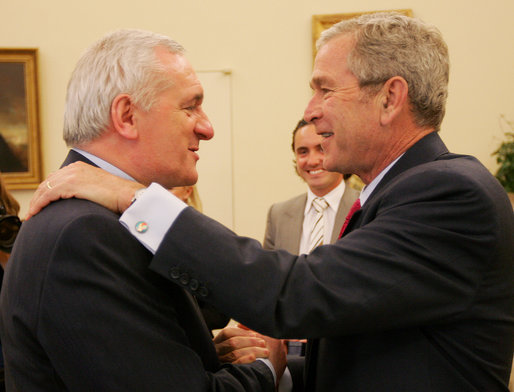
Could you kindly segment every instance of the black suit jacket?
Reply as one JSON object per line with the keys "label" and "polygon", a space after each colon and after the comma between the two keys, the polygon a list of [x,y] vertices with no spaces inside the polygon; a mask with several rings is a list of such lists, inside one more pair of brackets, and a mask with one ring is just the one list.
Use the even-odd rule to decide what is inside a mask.
{"label": "black suit jacket", "polygon": [[[223,391],[274,390],[272,374],[263,362],[243,366],[219,365],[210,335],[197,310],[190,294],[179,287],[172,285],[147,268],[152,255],[119,224],[118,216],[98,205],[85,200],[69,199],[53,203],[24,224],[19,234],[7,268],[0,300],[1,314],[1,337],[5,355],[7,388],[12,391]],[[72,150],[65,163],[86,159]]]}
{"label": "black suit jacket", "polygon": [[309,255],[294,256],[284,251],[266,251],[254,240],[238,236],[206,217],[188,208],[181,213],[164,239],[151,264],[152,269],[167,277],[171,267],[175,272],[186,271],[209,290],[206,299],[249,327],[268,335],[291,338],[304,337],[319,339],[309,358],[308,391],[506,391],[514,344],[514,216],[507,195],[493,176],[473,157],[449,154],[437,133],[432,133],[415,144],[391,169],[350,224],[345,236],[333,245],[320,246]]}

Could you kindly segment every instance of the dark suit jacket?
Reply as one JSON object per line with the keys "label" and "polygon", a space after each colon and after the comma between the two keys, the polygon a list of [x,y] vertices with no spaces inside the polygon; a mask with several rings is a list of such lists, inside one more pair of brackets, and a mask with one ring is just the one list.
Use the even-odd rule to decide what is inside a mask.
{"label": "dark suit jacket", "polygon": [[[286,201],[274,204],[270,207],[267,217],[267,222],[263,245],[264,249],[284,249],[293,254],[298,254],[299,250],[303,224],[305,207],[307,200],[307,192]],[[334,243],[338,238],[341,228],[352,205],[359,195],[358,191],[350,187],[347,183],[339,204],[335,219],[330,243]]]}
{"label": "dark suit jacket", "polygon": [[333,245],[320,246],[309,255],[294,256],[284,251],[263,251],[258,241],[237,236],[214,221],[188,208],[181,213],[165,237],[149,267],[166,277],[170,268],[177,272],[185,271],[209,290],[206,299],[254,330],[277,337],[306,337],[320,339],[309,358],[309,391],[333,391],[506,391],[514,344],[514,216],[507,195],[493,176],[475,158],[448,153],[438,134],[432,133],[418,142],[394,165],[350,223],[347,234]]}
{"label": "dark suit jacket", "polygon": [[[152,255],[120,225],[117,215],[96,204],[84,200],[68,199],[53,203],[24,224],[19,234],[7,268],[0,300],[1,314],[1,336],[6,360],[6,378],[8,390],[34,391],[223,391],[274,390],[272,374],[265,364],[259,361],[251,365],[237,366],[219,364],[210,335],[188,292],[171,284],[147,268]],[[72,150],[65,163],[86,159]]]}

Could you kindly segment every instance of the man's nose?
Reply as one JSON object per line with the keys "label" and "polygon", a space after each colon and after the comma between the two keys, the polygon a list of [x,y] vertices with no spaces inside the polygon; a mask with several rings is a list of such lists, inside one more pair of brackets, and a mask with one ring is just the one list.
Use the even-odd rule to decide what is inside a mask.
{"label": "man's nose", "polygon": [[197,123],[196,122],[195,132],[201,140],[207,140],[211,139],[214,135],[214,131],[211,123],[208,117],[203,110],[200,111]]}
{"label": "man's nose", "polygon": [[309,154],[307,164],[308,162],[309,167],[316,167],[321,163],[323,162],[323,153],[320,151],[311,151]]}
{"label": "man's nose", "polygon": [[319,97],[315,93],[311,98],[304,112],[304,120],[307,122],[312,122],[317,119],[321,117],[321,109]]}

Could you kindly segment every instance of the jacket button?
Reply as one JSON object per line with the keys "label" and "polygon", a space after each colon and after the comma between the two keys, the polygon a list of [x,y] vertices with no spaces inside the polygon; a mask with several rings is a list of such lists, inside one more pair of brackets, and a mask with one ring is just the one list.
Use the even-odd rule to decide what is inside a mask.
{"label": "jacket button", "polygon": [[173,279],[178,279],[180,276],[180,269],[177,267],[173,267],[175,268],[170,269],[169,274],[169,276]]}
{"label": "jacket button", "polygon": [[188,274],[186,273],[184,273],[180,275],[179,282],[183,285],[188,285],[190,278]]}
{"label": "jacket button", "polygon": [[193,291],[197,291],[199,287],[199,283],[198,280],[192,278],[189,284],[189,288]]}
{"label": "jacket button", "polygon": [[206,287],[202,286],[198,288],[198,295],[201,297],[207,297],[208,293],[208,289]]}

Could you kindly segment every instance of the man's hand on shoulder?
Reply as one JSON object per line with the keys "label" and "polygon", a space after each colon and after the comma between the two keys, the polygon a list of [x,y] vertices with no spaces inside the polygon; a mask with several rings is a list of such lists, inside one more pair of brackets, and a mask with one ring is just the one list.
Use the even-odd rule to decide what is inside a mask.
{"label": "man's hand on shoulder", "polygon": [[82,162],[75,162],[49,175],[38,187],[31,200],[26,220],[35,215],[51,202],[59,199],[78,198],[90,200],[103,206],[116,213],[122,213],[129,207],[136,190],[142,188],[142,185],[113,175],[101,169]]}

